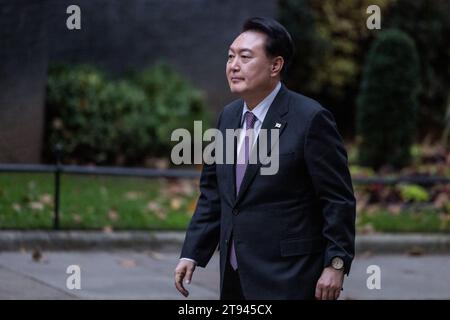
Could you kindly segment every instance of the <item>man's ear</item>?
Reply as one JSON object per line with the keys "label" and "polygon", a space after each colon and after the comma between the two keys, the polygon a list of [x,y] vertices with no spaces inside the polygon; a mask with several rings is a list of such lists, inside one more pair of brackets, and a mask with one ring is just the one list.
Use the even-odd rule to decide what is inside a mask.
{"label": "man's ear", "polygon": [[276,56],[272,61],[271,72],[271,76],[274,77],[280,74],[284,64],[284,60],[283,57],[279,56]]}

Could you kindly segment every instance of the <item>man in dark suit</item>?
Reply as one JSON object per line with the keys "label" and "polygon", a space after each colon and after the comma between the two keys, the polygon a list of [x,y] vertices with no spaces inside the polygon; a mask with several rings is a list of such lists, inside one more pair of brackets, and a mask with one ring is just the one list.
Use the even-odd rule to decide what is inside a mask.
{"label": "man in dark suit", "polygon": [[205,267],[219,244],[220,254],[220,299],[337,299],[342,289],[344,274],[348,275],[354,254],[355,220],[355,202],[346,153],[332,114],[315,101],[289,90],[280,82],[281,76],[293,54],[292,40],[286,29],[273,19],[253,18],[245,22],[242,33],[234,40],[229,49],[226,73],[231,91],[242,98],[227,105],[219,116],[217,127],[224,136],[227,129],[253,130],[256,137],[262,129],[279,129],[278,146],[278,170],[276,174],[264,175],[260,171],[267,164],[248,162],[247,149],[257,145],[259,137],[252,141],[241,135],[237,136],[236,158],[233,163],[204,164],[200,182],[200,196],[186,236],[179,263],[175,270],[175,286],[184,296],[189,295],[182,282],[190,283],[196,266]]}

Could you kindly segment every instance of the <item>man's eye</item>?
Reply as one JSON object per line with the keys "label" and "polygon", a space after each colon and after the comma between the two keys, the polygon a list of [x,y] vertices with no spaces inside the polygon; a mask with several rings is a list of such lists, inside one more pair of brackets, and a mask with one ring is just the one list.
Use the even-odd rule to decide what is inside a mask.
{"label": "man's eye", "polygon": [[228,59],[232,59],[234,56],[230,54],[228,55]]}
{"label": "man's eye", "polygon": [[250,57],[251,56],[244,55],[240,57],[244,58],[242,59],[249,59]]}

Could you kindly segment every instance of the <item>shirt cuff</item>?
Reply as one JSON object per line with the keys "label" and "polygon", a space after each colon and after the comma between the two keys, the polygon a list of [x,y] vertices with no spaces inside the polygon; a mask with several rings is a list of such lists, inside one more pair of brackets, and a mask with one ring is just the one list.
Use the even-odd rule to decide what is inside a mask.
{"label": "shirt cuff", "polygon": [[197,261],[194,260],[189,258],[183,258],[185,257],[179,259],[181,260],[185,260],[193,262],[196,266],[197,265]]}

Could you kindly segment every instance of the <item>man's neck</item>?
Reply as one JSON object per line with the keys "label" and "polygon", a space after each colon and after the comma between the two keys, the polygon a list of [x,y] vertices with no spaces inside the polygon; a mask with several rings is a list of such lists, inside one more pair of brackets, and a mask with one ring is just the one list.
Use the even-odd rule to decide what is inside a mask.
{"label": "man's neck", "polygon": [[275,89],[278,83],[279,82],[276,82],[273,84],[265,90],[263,90],[253,95],[250,95],[243,97],[248,109],[251,111],[252,110],[262,101]]}

